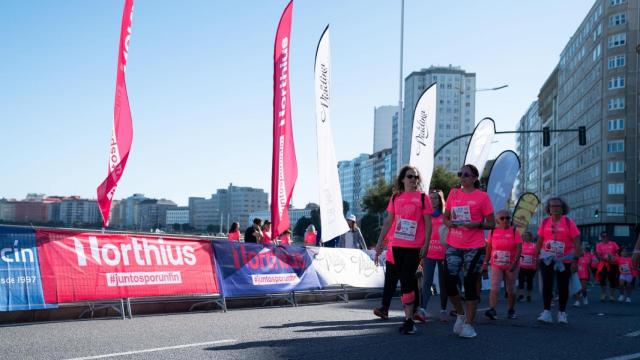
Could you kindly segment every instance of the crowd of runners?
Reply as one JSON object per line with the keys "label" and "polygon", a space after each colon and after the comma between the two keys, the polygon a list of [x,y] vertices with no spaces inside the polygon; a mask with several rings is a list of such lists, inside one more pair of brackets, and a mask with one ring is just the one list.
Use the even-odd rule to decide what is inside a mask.
{"label": "crowd of runners", "polygon": [[[489,308],[483,315],[494,320],[498,318],[497,302],[502,290],[507,296],[506,318],[516,319],[516,302],[521,301],[531,302],[534,278],[538,272],[544,307],[537,321],[548,323],[568,323],[567,308],[571,295],[575,296],[573,306],[583,306],[589,303],[588,282],[598,282],[601,290],[599,301],[630,302],[640,260],[640,236],[634,249],[622,249],[603,232],[595,249],[582,245],[577,225],[568,217],[569,207],[563,199],[556,197],[547,199],[544,210],[547,217],[543,219],[537,231],[537,241],[530,231],[521,236],[520,230],[512,226],[510,211],[503,209],[495,210],[488,195],[480,189],[479,172],[475,166],[466,164],[457,172],[461,187],[451,189],[445,201],[443,192],[435,188],[423,193],[419,171],[412,166],[403,166],[394,183],[394,191],[387,208],[387,215],[376,245],[376,263],[385,249],[385,282],[381,307],[374,308],[374,314],[383,319],[388,318],[390,304],[399,280],[405,320],[399,330],[403,335],[416,333],[415,321],[427,322],[426,309],[434,288],[434,279],[436,272],[440,305],[439,317],[443,322],[448,320],[447,303],[452,303],[455,319],[453,332],[464,339],[478,336],[474,326],[483,273],[490,276]],[[558,305],[558,314],[552,314],[551,307],[555,297]]]}

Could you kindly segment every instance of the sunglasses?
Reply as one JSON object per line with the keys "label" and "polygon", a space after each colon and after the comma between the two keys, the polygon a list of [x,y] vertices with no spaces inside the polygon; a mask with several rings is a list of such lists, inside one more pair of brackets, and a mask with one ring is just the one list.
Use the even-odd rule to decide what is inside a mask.
{"label": "sunglasses", "polygon": [[498,217],[498,219],[503,220],[509,220],[512,218],[509,216],[500,216],[502,217]]}
{"label": "sunglasses", "polygon": [[404,178],[410,179],[408,180],[419,179],[419,176],[417,175],[408,174],[404,176],[406,177]]}
{"label": "sunglasses", "polygon": [[475,175],[470,173],[464,172],[459,172],[458,171],[457,176],[463,178],[468,178],[475,177]]}

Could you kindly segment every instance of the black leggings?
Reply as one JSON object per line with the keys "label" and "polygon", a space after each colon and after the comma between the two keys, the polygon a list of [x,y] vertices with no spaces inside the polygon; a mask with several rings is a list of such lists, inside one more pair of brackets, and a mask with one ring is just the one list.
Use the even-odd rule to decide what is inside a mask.
{"label": "black leggings", "polygon": [[604,288],[607,284],[608,281],[609,287],[613,289],[618,287],[619,274],[619,270],[617,265],[610,264],[609,270],[605,267],[601,268],[603,269],[596,275],[599,277],[600,286]]}
{"label": "black leggings", "polygon": [[543,301],[545,310],[550,310],[553,293],[554,278],[556,278],[558,282],[557,288],[559,293],[559,311],[563,312],[565,311],[569,296],[569,284],[571,276],[570,264],[565,264],[565,268],[563,272],[555,271],[554,264],[546,265],[541,262],[540,267],[543,285]]}
{"label": "black leggings", "polygon": [[537,269],[523,269],[521,268],[519,273],[518,280],[518,289],[523,290],[526,282],[527,288],[526,286],[527,291],[532,291],[533,287],[533,281],[535,276],[536,270]]}
{"label": "black leggings", "polygon": [[[385,278],[382,299],[382,307],[386,309],[390,308],[391,301],[396,291],[397,285],[399,278],[395,264],[387,261],[385,264]],[[419,299],[419,293],[416,278],[416,300],[414,304],[414,311],[417,310],[417,307],[420,302]]]}

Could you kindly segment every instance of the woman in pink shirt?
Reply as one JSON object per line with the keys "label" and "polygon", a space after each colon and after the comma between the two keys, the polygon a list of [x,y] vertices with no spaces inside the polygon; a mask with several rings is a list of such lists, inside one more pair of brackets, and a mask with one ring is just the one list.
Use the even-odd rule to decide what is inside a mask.
{"label": "woman in pink shirt", "polygon": [[618,283],[619,271],[617,263],[617,254],[619,250],[619,246],[614,242],[609,240],[607,232],[603,231],[600,236],[601,240],[596,246],[596,255],[599,261],[596,274],[596,279],[599,281],[601,290],[600,300],[605,301],[607,297],[606,293],[608,281],[609,295],[609,301],[613,302],[615,289],[618,287]]}
{"label": "woman in pink shirt", "polygon": [[239,223],[237,222],[233,222],[229,230],[228,236],[228,240],[233,241],[238,241],[239,243],[240,238],[240,234]]}
{"label": "woman in pink shirt", "polygon": [[547,200],[545,210],[549,217],[545,218],[540,225],[538,233],[539,238],[535,249],[539,259],[540,272],[542,277],[544,310],[538,318],[539,322],[552,323],[551,308],[552,294],[555,280],[557,280],[557,287],[559,295],[559,310],[557,319],[558,323],[568,323],[566,308],[569,296],[569,284],[572,272],[577,271],[577,261],[581,254],[579,239],[580,233],[575,223],[565,215],[569,213],[569,208],[565,201],[558,197],[554,197]]}
{"label": "woman in pink shirt", "polygon": [[619,268],[620,274],[619,278],[620,288],[619,287],[620,293],[618,300],[620,302],[632,303],[630,296],[635,282],[635,280],[638,276],[638,272],[637,268],[634,268],[632,259],[628,250],[624,249],[622,252],[620,257],[618,257],[617,262]]}
{"label": "woman in pink shirt", "polygon": [[519,292],[518,301],[524,300],[524,295],[525,283],[526,285],[526,301],[531,303],[531,295],[533,287],[533,280],[535,276],[537,268],[536,245],[532,233],[527,231],[525,232],[522,247],[522,253],[520,261],[520,268],[518,278],[518,288]]}
{"label": "woman in pink shirt", "polygon": [[304,238],[305,246],[316,246],[317,242],[317,233],[314,225],[311,224],[307,227],[306,232]]}
{"label": "woman in pink shirt", "polygon": [[491,255],[487,259],[486,257],[482,269],[486,269],[490,260],[491,264],[491,286],[489,300],[490,308],[484,314],[489,318],[495,320],[497,316],[496,308],[498,295],[503,279],[507,285],[505,285],[508,296],[508,319],[516,319],[514,306],[516,298],[515,283],[518,276],[519,262],[522,251],[522,241],[519,233],[515,228],[510,226],[510,213],[506,210],[499,210],[496,215],[496,228],[491,230],[487,242],[487,253]]}
{"label": "woman in pink shirt", "polygon": [[[469,164],[462,167],[458,173],[462,188],[452,188],[446,201],[445,211],[443,221],[449,230],[446,240],[448,247],[445,253],[445,265],[447,273],[446,284],[446,291],[457,313],[457,318],[452,331],[461,337],[471,338],[477,335],[473,325],[479,296],[477,286],[485,256],[485,243],[484,229],[492,229],[495,225],[494,210],[488,195],[479,189],[480,183],[478,169],[473,165]],[[464,274],[464,282],[466,313],[463,307],[458,288],[460,273]]]}
{"label": "woman in pink shirt", "polygon": [[395,264],[401,285],[401,300],[404,306],[405,320],[399,331],[405,334],[413,334],[416,330],[413,319],[414,307],[416,300],[415,292],[417,288],[416,272],[421,258],[428,252],[429,242],[431,238],[431,216],[432,208],[429,198],[421,190],[420,176],[418,170],[411,166],[404,166],[400,171],[395,183],[395,190],[387,207],[388,215],[381,230],[376,248],[376,255],[380,254],[384,248],[384,243],[388,230],[393,229],[390,238]]}
{"label": "woman in pink shirt", "polygon": [[587,290],[587,283],[590,277],[590,269],[592,261],[592,255],[588,246],[584,246],[583,250],[583,254],[578,260],[578,268],[577,272],[581,283],[581,290],[576,296],[576,300],[574,306],[578,307],[581,305],[588,305]]}
{"label": "woman in pink shirt", "polygon": [[445,205],[444,196],[442,190],[431,190],[429,196],[433,213],[431,218],[432,226],[432,232],[428,252],[422,260],[422,288],[420,300],[421,304],[420,313],[426,316],[426,311],[430,297],[436,268],[438,269],[438,282],[440,290],[440,318],[443,322],[447,320],[447,296],[445,286],[445,275],[446,271],[444,267],[445,247],[440,238],[440,229],[443,225],[443,213]]}
{"label": "woman in pink shirt", "polygon": [[291,241],[291,235],[292,233],[290,229],[287,229],[281,234],[279,239],[280,241],[280,245],[285,246],[286,246],[290,245]]}
{"label": "woman in pink shirt", "polygon": [[265,245],[271,245],[272,243],[271,228],[271,223],[269,220],[265,220],[263,224],[262,231],[262,244]]}

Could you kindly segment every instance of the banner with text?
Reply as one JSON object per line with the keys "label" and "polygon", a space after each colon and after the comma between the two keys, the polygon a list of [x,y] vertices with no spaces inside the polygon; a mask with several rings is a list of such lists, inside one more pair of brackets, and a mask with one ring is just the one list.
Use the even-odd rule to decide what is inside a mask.
{"label": "banner with text", "polygon": [[326,248],[308,248],[307,250],[313,260],[313,266],[320,280],[321,286],[338,285],[346,285],[354,287],[371,288],[382,288],[384,285],[384,262],[382,259],[377,266],[372,259],[375,253],[374,251],[364,251],[356,249]]}
{"label": "banner with text", "polygon": [[42,287],[42,283],[38,259],[35,231],[29,228],[7,227],[0,226],[0,311],[8,311],[29,310],[56,307],[55,303],[51,305],[45,304]]}
{"label": "banner with text", "polygon": [[311,258],[306,248],[297,246],[266,246],[258,244],[252,244],[233,242],[222,240],[213,240],[213,245],[220,285],[224,295],[229,297],[251,295],[256,295],[318,289],[322,288],[320,282],[313,266]]}
{"label": "banner with text", "polygon": [[495,136],[495,124],[492,118],[485,118],[477,124],[467,148],[467,151],[465,157],[464,164],[471,164],[477,167],[481,177],[482,176],[484,168],[488,159],[492,142]]}
{"label": "banner with text", "polygon": [[413,127],[411,143],[410,165],[415,166],[420,173],[423,187],[425,191],[429,189],[434,167],[435,126],[437,115],[437,83],[434,83],[422,93],[416,105],[413,117]]}
{"label": "banner with text", "polygon": [[512,218],[512,226],[516,227],[520,233],[523,237],[536,211],[536,209],[540,202],[539,198],[535,194],[530,192],[526,192],[521,195],[515,206]]}
{"label": "banner with text", "polygon": [[203,294],[216,294],[220,292],[217,285],[210,242],[183,238],[140,235],[108,234],[54,230],[44,230],[36,229],[36,235],[42,272],[44,296],[47,303],[139,297]]}

